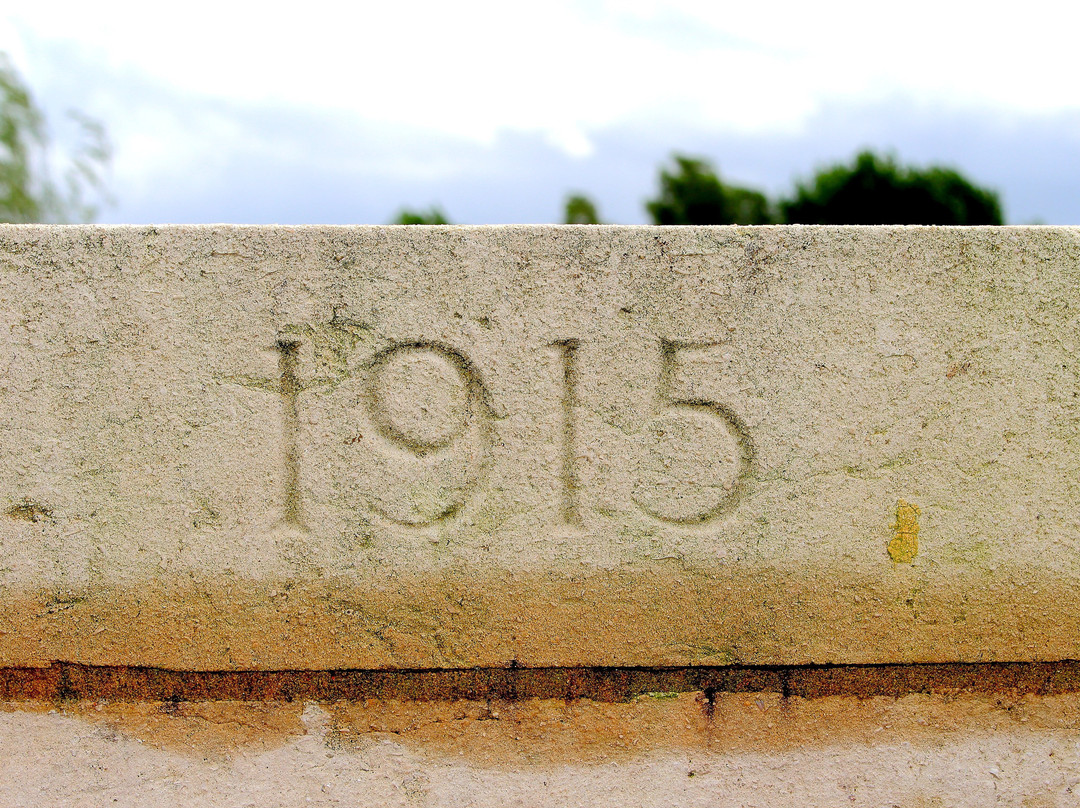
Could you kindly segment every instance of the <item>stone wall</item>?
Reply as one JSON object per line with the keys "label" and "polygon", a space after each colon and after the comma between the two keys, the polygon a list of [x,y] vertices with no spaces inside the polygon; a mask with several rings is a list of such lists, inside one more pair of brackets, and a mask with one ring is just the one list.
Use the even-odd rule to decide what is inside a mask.
{"label": "stone wall", "polygon": [[194,804],[597,804],[986,804],[1069,804],[1075,768],[1080,559],[1080,228],[223,227],[68,227],[0,226],[0,629],[0,745],[11,750],[0,790],[12,804],[168,800]]}

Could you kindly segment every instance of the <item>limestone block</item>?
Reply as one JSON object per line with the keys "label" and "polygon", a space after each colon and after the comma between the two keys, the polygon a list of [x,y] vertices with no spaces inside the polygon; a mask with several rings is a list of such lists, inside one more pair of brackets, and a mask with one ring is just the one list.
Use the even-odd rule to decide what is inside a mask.
{"label": "limestone block", "polygon": [[4,227],[0,234],[0,666],[29,666],[56,660],[194,670],[848,663],[1076,659],[1080,652],[1080,228],[220,227]]}

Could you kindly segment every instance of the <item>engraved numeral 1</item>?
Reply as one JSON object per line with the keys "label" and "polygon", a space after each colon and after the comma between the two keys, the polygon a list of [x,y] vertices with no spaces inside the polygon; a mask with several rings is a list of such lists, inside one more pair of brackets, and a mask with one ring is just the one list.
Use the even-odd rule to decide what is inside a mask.
{"label": "engraved numeral 1", "polygon": [[279,353],[280,387],[284,408],[283,431],[284,476],[283,507],[285,523],[297,527],[303,527],[300,487],[299,412],[298,398],[301,388],[297,373],[299,340],[291,337],[283,336],[276,342]]}
{"label": "engraved numeral 1", "polygon": [[555,342],[550,346],[557,350],[561,363],[561,382],[562,386],[561,407],[561,442],[560,465],[561,494],[560,515],[562,524],[576,526],[582,525],[579,499],[580,481],[577,469],[577,427],[576,423],[577,389],[579,378],[579,366],[577,354],[579,343],[575,338]]}

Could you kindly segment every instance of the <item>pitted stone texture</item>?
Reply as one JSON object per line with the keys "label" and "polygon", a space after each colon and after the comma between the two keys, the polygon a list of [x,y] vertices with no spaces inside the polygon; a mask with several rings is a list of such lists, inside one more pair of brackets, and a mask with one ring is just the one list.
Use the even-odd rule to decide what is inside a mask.
{"label": "pitted stone texture", "polygon": [[196,669],[849,663],[1069,659],[1080,657],[1080,319],[1080,230],[1065,228],[808,228],[486,227],[480,228],[0,227],[0,554],[0,665],[38,665],[54,660]]}

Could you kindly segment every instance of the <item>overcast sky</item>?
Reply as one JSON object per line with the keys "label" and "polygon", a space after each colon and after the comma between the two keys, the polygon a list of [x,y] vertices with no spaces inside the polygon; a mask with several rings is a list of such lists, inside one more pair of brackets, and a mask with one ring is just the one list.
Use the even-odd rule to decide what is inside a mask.
{"label": "overcast sky", "polygon": [[110,222],[380,223],[403,207],[442,206],[454,222],[558,222],[567,191],[584,191],[596,200],[606,221],[645,222],[643,200],[655,191],[657,167],[675,151],[708,157],[728,180],[779,193],[823,163],[849,159],[861,146],[893,152],[905,163],[946,163],[1001,192],[1009,222],[1080,223],[1080,86],[1075,39],[1080,7],[1030,0],[999,14],[967,3],[910,1],[903,4],[560,0],[506,2],[300,3],[276,14],[273,5],[232,7],[227,2],[53,3],[42,0],[0,17],[0,49],[8,52],[54,122],[73,106],[104,121],[115,149],[111,186],[116,201],[100,218]]}

